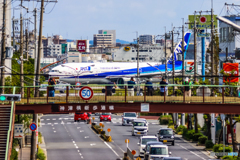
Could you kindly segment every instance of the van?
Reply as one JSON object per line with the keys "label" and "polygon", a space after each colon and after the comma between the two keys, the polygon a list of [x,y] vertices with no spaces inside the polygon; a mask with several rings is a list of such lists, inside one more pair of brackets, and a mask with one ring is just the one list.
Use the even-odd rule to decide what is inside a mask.
{"label": "van", "polygon": [[149,151],[149,155],[148,160],[159,160],[164,157],[169,157],[170,154],[171,156],[171,152],[168,152],[168,146],[166,145],[150,145]]}

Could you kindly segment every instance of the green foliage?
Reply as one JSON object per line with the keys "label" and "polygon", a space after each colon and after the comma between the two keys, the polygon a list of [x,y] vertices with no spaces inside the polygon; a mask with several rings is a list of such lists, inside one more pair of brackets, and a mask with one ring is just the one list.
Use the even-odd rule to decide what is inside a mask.
{"label": "green foliage", "polygon": [[223,156],[222,159],[233,160],[240,160],[240,157],[232,156]]}
{"label": "green foliage", "polygon": [[168,125],[170,120],[172,120],[172,116],[170,115],[163,115],[159,117],[159,123],[162,125]]}
{"label": "green foliage", "polygon": [[14,149],[16,148],[12,148],[10,159],[11,160],[18,160],[18,152]]}
{"label": "green foliage", "polygon": [[[25,131],[24,129],[24,133],[28,127],[29,129],[29,126],[33,117],[32,114],[23,114],[19,115],[15,115],[15,123],[19,123],[23,123],[24,125]],[[19,118],[19,122],[18,121],[18,116],[21,116]]]}
{"label": "green foliage", "polygon": [[208,139],[208,137],[203,135],[199,137],[198,140],[199,144],[205,144],[207,139]]}
{"label": "green foliage", "polygon": [[42,143],[42,136],[41,132],[38,132],[38,141],[41,145]]}
{"label": "green foliage", "polygon": [[193,136],[193,141],[198,141],[200,139],[198,138],[204,135],[201,133],[195,133]]}
{"label": "green foliage", "polygon": [[168,128],[170,128],[174,130],[175,129],[174,125],[169,125]]}
{"label": "green foliage", "polygon": [[37,159],[41,160],[45,160],[46,158],[44,151],[40,148],[39,147],[37,155]]}
{"label": "green foliage", "polygon": [[187,139],[188,140],[192,140],[195,133],[195,131],[193,130],[189,130],[186,128],[184,128],[183,131],[183,137]]}
{"label": "green foliage", "polygon": [[183,132],[183,131],[186,127],[182,125],[178,126],[178,128],[176,129],[176,133]]}
{"label": "green foliage", "polygon": [[205,147],[208,148],[212,148],[214,145],[212,141],[211,140],[207,140],[205,143]]}
{"label": "green foliage", "polygon": [[19,142],[17,138],[14,138],[13,141],[12,146],[13,148],[17,146],[18,146]]}

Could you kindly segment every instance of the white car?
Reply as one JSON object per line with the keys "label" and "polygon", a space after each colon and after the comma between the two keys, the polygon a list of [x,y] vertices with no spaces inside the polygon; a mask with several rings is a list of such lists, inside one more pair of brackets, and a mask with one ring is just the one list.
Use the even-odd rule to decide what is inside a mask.
{"label": "white car", "polygon": [[137,118],[137,120],[140,120],[145,121],[147,127],[147,131],[149,127],[148,128],[149,124],[145,118]]}
{"label": "white car", "polygon": [[134,112],[124,112],[122,116],[122,124],[123,126],[128,125],[132,125],[132,121],[135,119],[137,119],[137,114]]}
{"label": "white car", "polygon": [[149,155],[148,160],[158,160],[164,157],[169,157],[170,154],[171,156],[171,152],[168,152],[168,146],[166,145],[150,145],[149,151]]}
{"label": "white car", "polygon": [[155,136],[143,136],[141,137],[140,137],[138,145],[139,145],[139,156],[142,157],[144,156],[144,150],[143,150],[146,146],[147,142],[154,141],[158,142],[158,138]]}
{"label": "white car", "polygon": [[133,123],[132,132],[132,136],[139,135],[147,135],[148,129],[146,122],[147,121],[139,120],[140,119],[136,119],[131,123]]}

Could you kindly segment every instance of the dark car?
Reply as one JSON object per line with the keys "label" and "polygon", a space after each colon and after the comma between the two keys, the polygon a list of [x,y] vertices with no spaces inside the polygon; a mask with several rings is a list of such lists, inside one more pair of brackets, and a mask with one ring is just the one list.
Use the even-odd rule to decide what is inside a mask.
{"label": "dark car", "polygon": [[161,142],[151,141],[146,143],[146,147],[142,150],[144,150],[144,160],[148,160],[149,156],[149,151],[150,145],[160,145],[164,144]]}
{"label": "dark car", "polygon": [[174,134],[172,129],[168,128],[160,128],[160,129],[157,134],[159,141],[164,143],[168,143],[170,142],[173,146],[174,144]]}
{"label": "dark car", "polygon": [[184,160],[180,157],[163,157],[163,159],[161,160]]}

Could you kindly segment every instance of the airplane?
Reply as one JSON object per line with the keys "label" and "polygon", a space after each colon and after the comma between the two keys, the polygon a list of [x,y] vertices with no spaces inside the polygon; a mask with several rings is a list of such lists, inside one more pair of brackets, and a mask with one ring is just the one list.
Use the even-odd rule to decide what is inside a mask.
{"label": "airplane", "polygon": [[[126,84],[130,79],[132,77],[137,78],[137,63],[125,62],[109,62],[107,63],[68,63],[59,65],[55,67],[49,72],[49,76],[74,85],[79,82],[82,84],[107,84],[110,82],[116,82],[116,84]],[[148,79],[152,79],[157,76],[162,75],[162,77],[165,72],[165,65],[158,62],[139,62],[139,77],[141,80]],[[175,73],[179,73],[182,72],[182,61],[178,59],[178,54],[182,54],[182,42],[180,41],[176,47],[174,51],[175,65]],[[186,56],[186,51],[188,47],[191,35],[188,31],[184,36],[184,59]],[[173,56],[171,55],[168,61],[167,66],[167,72],[172,72],[172,62]],[[156,80],[159,82],[159,79]]]}

